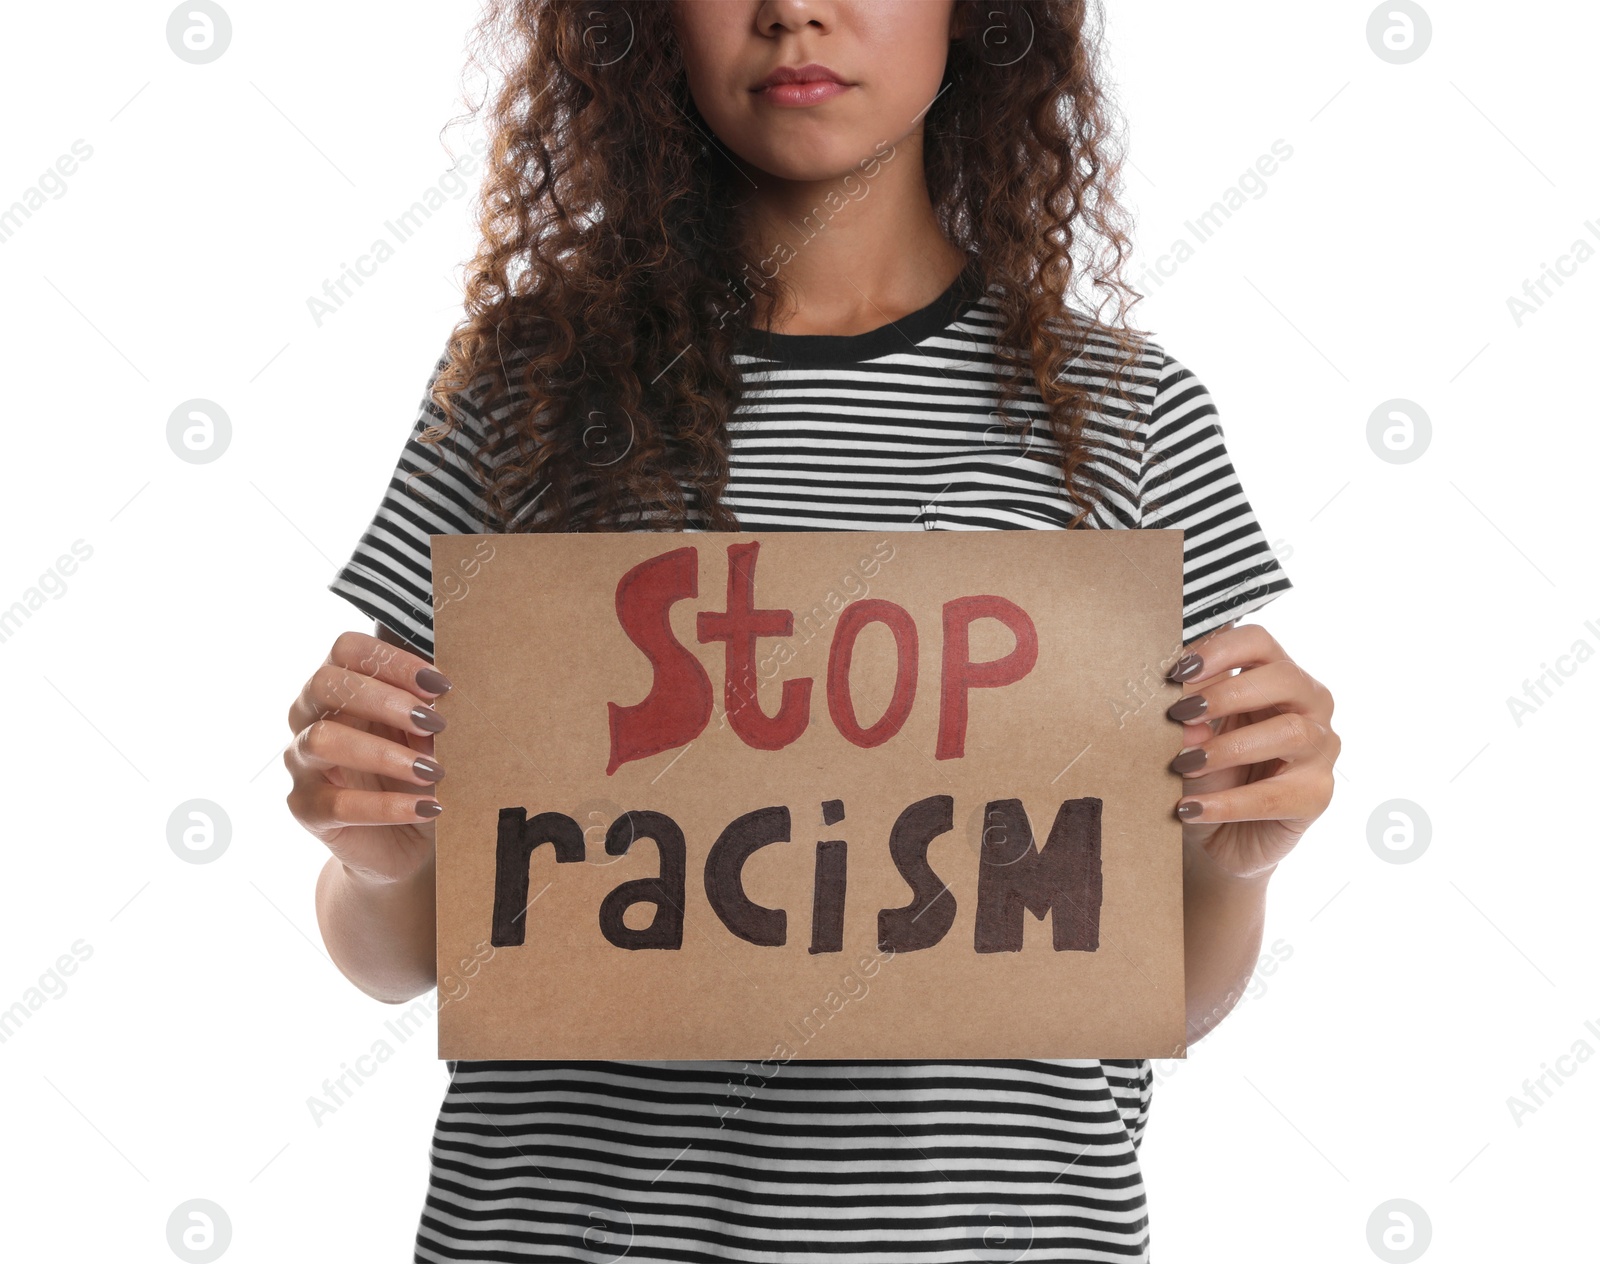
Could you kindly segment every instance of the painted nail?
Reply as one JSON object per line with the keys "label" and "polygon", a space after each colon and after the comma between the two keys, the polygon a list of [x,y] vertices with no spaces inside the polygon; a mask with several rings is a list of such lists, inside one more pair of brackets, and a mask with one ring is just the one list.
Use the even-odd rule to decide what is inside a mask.
{"label": "painted nail", "polygon": [[410,717],[417,726],[432,734],[442,731],[446,724],[445,718],[428,706],[419,705],[411,710]]}
{"label": "painted nail", "polygon": [[1202,667],[1202,659],[1198,654],[1190,653],[1179,659],[1169,671],[1166,676],[1168,680],[1179,682],[1187,680],[1198,674]]}
{"label": "painted nail", "polygon": [[1195,720],[1205,713],[1207,706],[1207,700],[1203,695],[1195,694],[1184,698],[1171,706],[1167,712],[1168,717],[1176,721],[1188,722]]}
{"label": "painted nail", "polygon": [[1172,771],[1182,774],[1194,772],[1203,767],[1206,761],[1206,750],[1202,746],[1183,751],[1171,761],[1170,767]]}
{"label": "painted nail", "polygon": [[417,800],[415,811],[419,816],[430,818],[435,817],[441,813],[443,805],[434,800]]}
{"label": "painted nail", "polygon": [[438,671],[431,668],[422,668],[416,674],[416,683],[425,691],[438,695],[446,693],[452,686],[452,682],[444,675]]}
{"label": "painted nail", "polygon": [[414,761],[413,768],[415,773],[419,778],[431,782],[436,782],[444,777],[444,771],[437,761],[425,756],[421,756]]}
{"label": "painted nail", "polygon": [[1202,810],[1202,805],[1197,801],[1186,801],[1178,805],[1177,814],[1181,820],[1190,820],[1198,816]]}

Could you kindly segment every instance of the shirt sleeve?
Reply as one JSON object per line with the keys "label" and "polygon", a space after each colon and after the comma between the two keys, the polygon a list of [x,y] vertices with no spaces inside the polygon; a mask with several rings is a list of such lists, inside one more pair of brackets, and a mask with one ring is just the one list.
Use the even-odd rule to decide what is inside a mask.
{"label": "shirt sleeve", "polygon": [[487,532],[482,485],[472,463],[473,447],[482,441],[484,421],[468,402],[456,395],[450,433],[437,443],[422,443],[421,436],[429,427],[446,421],[444,411],[430,398],[432,387],[449,360],[444,354],[432,369],[409,435],[373,517],[350,556],[326,586],[366,614],[390,627],[431,659],[434,653],[430,534],[474,534]]}
{"label": "shirt sleeve", "polygon": [[1274,546],[1270,545],[1241,486],[1226,447],[1216,408],[1205,386],[1181,363],[1165,353],[1149,419],[1138,489],[1139,527],[1155,529],[1182,528],[1184,535],[1182,639],[1185,643],[1259,608],[1293,587]]}

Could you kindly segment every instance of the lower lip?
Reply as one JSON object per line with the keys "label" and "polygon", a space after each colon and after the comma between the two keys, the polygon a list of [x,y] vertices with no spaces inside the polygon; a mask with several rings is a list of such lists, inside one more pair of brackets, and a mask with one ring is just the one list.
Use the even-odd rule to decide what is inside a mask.
{"label": "lower lip", "polygon": [[772,104],[783,106],[809,106],[834,97],[846,90],[848,86],[837,82],[820,80],[801,83],[778,84],[760,90],[755,94]]}

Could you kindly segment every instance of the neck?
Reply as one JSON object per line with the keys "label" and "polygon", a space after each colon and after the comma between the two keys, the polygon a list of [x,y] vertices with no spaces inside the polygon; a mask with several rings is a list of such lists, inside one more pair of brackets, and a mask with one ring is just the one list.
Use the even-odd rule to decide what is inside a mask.
{"label": "neck", "polygon": [[757,327],[790,334],[851,334],[874,329],[930,304],[951,285],[967,257],[946,239],[936,220],[924,177],[920,134],[913,134],[832,178],[818,181],[785,181],[740,164],[754,188],[741,208],[740,230],[792,296],[792,303],[774,312],[758,299],[751,321]]}

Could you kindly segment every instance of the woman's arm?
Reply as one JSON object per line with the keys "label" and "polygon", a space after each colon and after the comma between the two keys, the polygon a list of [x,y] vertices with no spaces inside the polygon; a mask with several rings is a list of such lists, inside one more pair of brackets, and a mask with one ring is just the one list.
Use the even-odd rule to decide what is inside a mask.
{"label": "woman's arm", "polygon": [[1242,878],[1229,873],[1212,861],[1201,847],[1184,843],[1183,877],[1187,1043],[1193,1044],[1214,1029],[1243,996],[1258,960],[1265,918],[1267,886],[1271,871]]}
{"label": "woman's arm", "polygon": [[316,887],[317,918],[328,953],[340,970],[357,988],[378,1000],[398,1004],[408,1001],[436,986],[435,925],[435,866],[432,858],[410,878],[391,883],[363,877],[331,856],[319,875]]}
{"label": "woman's arm", "polygon": [[[397,865],[385,873],[380,864],[351,866],[337,855],[331,855],[318,876],[315,894],[317,918],[328,953],[342,973],[365,994],[389,1003],[404,1003],[436,986],[435,924],[436,910],[432,820],[393,826],[397,838],[390,840],[383,826],[373,830],[386,836],[377,842],[395,844]],[[424,756],[432,754],[432,736],[395,729],[390,735]],[[416,653],[380,621],[374,633],[381,641]],[[421,857],[403,857],[408,848],[421,849]],[[420,793],[427,796],[429,788],[421,785]]]}
{"label": "woman's arm", "polygon": [[1329,690],[1292,661],[1264,628],[1227,625],[1197,640],[1168,676],[1184,683],[1184,696],[1167,714],[1182,725],[1186,746],[1172,765],[1186,780],[1178,815],[1183,819],[1187,1042],[1194,1043],[1215,1028],[1243,995],[1260,953],[1268,882],[1277,865],[1332,800],[1334,765],[1342,743],[1330,726],[1334,702]]}

